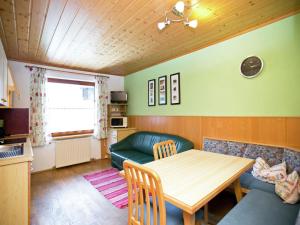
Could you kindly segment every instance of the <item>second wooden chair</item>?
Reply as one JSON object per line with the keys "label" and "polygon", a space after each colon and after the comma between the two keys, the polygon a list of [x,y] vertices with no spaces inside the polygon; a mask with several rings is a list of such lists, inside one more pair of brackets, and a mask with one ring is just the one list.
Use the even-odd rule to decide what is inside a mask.
{"label": "second wooden chair", "polygon": [[153,151],[154,159],[157,160],[177,154],[175,142],[172,140],[169,140],[161,142],[155,144],[153,147]]}

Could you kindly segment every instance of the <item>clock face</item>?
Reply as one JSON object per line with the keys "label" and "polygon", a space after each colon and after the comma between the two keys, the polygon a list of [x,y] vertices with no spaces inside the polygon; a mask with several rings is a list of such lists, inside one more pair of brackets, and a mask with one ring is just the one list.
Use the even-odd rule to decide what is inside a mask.
{"label": "clock face", "polygon": [[247,57],[241,64],[241,73],[244,77],[251,78],[256,77],[261,71],[263,67],[263,62],[259,57],[255,56],[249,56],[251,57]]}

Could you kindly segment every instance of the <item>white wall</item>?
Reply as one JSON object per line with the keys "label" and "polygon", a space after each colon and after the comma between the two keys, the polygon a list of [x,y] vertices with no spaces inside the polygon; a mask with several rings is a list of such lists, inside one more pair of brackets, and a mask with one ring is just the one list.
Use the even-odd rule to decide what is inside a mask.
{"label": "white wall", "polygon": [[[30,91],[30,73],[29,69],[24,66],[27,64],[23,63],[14,61],[9,61],[9,66],[11,69],[14,79],[16,87],[16,91],[13,98],[13,108],[29,108],[30,104],[30,99],[29,95]],[[33,169],[34,172],[50,169],[55,166],[55,145],[56,144],[52,143],[48,145],[43,147],[37,147],[33,149],[34,154]],[[68,72],[62,72],[47,70],[47,76],[51,77],[67,79],[73,79],[85,81],[94,81],[94,76],[77,74]],[[109,77],[108,83],[109,91],[113,91],[124,90],[124,78],[119,76],[108,75]],[[99,141],[91,137],[91,142],[92,150],[91,154],[93,159],[99,159],[101,156],[100,146],[101,146]]]}

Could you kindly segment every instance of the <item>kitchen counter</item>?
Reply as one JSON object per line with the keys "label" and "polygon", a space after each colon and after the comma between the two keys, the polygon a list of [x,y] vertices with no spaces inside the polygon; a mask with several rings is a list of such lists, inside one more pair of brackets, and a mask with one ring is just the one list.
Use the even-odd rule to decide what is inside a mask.
{"label": "kitchen counter", "polygon": [[0,167],[2,166],[19,163],[24,162],[32,161],[33,159],[33,154],[31,145],[29,137],[28,139],[27,137],[26,141],[23,146],[23,155],[16,156],[4,158],[0,158]]}
{"label": "kitchen counter", "polygon": [[[24,225],[30,225],[30,183],[31,161],[33,160],[33,156],[31,144],[29,138],[24,138],[25,142],[23,142],[23,154],[21,155],[4,158],[0,158],[0,213],[0,224],[11,225],[21,224]],[[9,142],[11,144],[18,143],[18,145],[21,141],[17,138]]]}

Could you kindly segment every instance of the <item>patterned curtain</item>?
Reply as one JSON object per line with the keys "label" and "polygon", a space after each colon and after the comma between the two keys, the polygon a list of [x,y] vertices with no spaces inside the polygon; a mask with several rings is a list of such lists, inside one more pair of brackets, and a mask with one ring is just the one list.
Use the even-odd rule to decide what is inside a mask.
{"label": "patterned curtain", "polygon": [[42,146],[47,144],[46,121],[46,86],[47,80],[45,74],[47,69],[32,67],[30,69],[31,73],[30,86],[30,124],[31,138],[32,146]]}
{"label": "patterned curtain", "polygon": [[108,94],[108,83],[107,85],[108,79],[109,78],[105,77],[96,76],[95,79],[96,79],[95,86],[95,95],[96,105],[95,109],[96,121],[94,131],[94,136],[98,139],[103,139],[107,137],[107,114]]}

